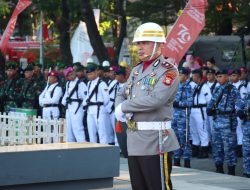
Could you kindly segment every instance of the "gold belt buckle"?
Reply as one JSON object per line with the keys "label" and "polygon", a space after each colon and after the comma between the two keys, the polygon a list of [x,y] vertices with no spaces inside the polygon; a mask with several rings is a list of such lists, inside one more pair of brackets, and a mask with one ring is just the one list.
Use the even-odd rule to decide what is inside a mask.
{"label": "gold belt buckle", "polygon": [[135,121],[131,120],[127,120],[129,121],[127,123],[129,130],[133,131],[137,131],[138,129],[138,127]]}

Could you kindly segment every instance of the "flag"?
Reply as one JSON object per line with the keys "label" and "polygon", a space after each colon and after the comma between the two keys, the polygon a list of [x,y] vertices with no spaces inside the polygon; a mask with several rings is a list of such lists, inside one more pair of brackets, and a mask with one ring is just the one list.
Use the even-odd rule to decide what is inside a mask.
{"label": "flag", "polygon": [[207,4],[207,0],[189,0],[189,1],[180,17],[178,19],[169,33],[166,38],[166,42],[163,49],[163,54],[165,57],[169,57],[174,59],[176,64],[179,64],[182,58],[193,43],[198,36],[200,32],[201,32],[205,25],[205,11]]}
{"label": "flag", "polygon": [[122,129],[121,122],[119,121],[116,122],[115,132],[118,133],[122,133]]}
{"label": "flag", "polygon": [[1,39],[0,46],[1,51],[5,53],[7,49],[7,46],[9,39],[11,36],[14,30],[16,23],[18,15],[27,7],[31,4],[31,1],[29,0],[19,0],[13,13],[11,17],[5,30]]}

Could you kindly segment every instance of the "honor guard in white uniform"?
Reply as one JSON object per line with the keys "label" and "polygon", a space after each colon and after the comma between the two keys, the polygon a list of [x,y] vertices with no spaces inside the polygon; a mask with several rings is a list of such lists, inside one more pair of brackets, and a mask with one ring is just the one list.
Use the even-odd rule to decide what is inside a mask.
{"label": "honor guard in white uniform", "polygon": [[[206,107],[212,96],[211,93],[209,86],[206,83],[202,82],[202,71],[198,69],[199,70],[196,70],[192,71],[192,75],[193,81],[197,84],[194,91],[193,100],[193,105],[191,110],[190,119],[190,131],[192,139],[193,149],[193,156],[197,156],[200,158],[207,158],[208,156],[208,152],[209,138],[207,126],[207,118]],[[199,155],[197,155],[199,151],[199,146],[201,146],[201,150]]]}
{"label": "honor guard in white uniform", "polygon": [[48,73],[48,84],[40,95],[39,98],[39,103],[42,108],[43,108],[42,113],[43,118],[46,119],[58,119],[60,116],[60,112],[59,108],[60,102],[61,99],[63,94],[62,92],[62,88],[59,86],[58,81],[59,73],[53,71]]}
{"label": "honor guard in white uniform", "polygon": [[87,88],[85,84],[76,77],[76,74],[72,67],[68,67],[65,71],[65,76],[68,80],[66,84],[66,87],[64,96],[62,100],[62,104],[66,107],[66,117],[68,136],[68,142],[84,142],[86,141],[83,123],[84,110],[82,108],[82,104],[83,100],[85,100],[87,93]]}
{"label": "honor guard in white uniform", "polygon": [[103,144],[110,144],[114,142],[114,134],[112,129],[108,111],[107,110],[107,106],[109,103],[110,99],[109,94],[108,87],[105,82],[101,80],[98,76],[98,69],[97,65],[92,63],[88,63],[86,70],[86,71],[89,81],[87,85],[87,97],[83,104],[83,106],[87,112],[87,123],[90,141],[96,143],[98,138],[97,139],[97,135],[98,135],[100,143]]}
{"label": "honor guard in white uniform", "polygon": [[[209,87],[211,91],[211,94],[213,94],[215,88],[219,86],[219,84],[216,79],[216,71],[213,69],[208,69],[206,73],[206,77],[207,79],[206,83]],[[208,130],[209,136],[209,141],[212,142],[212,133],[211,129],[212,131],[213,121],[213,116],[208,116],[207,123]]]}
{"label": "honor guard in white uniform", "polygon": [[[243,100],[247,94],[246,84],[241,81],[240,82],[241,70],[237,69],[236,69],[231,72],[231,76],[230,76],[232,84],[233,84],[240,93],[241,99]],[[242,122],[243,122],[238,116],[237,119],[237,126],[236,130],[237,136],[237,155],[238,157],[242,157],[242,142],[243,138],[242,127]]]}
{"label": "honor guard in white uniform", "polygon": [[[110,99],[109,105],[107,106],[108,108],[108,110],[110,118],[112,128],[114,132],[114,141],[115,145],[118,145],[118,143],[115,133],[115,117],[114,113],[115,101],[116,96],[119,84],[117,80],[111,78],[112,77],[111,75],[110,79],[109,83],[108,88]],[[113,67],[109,68],[114,72],[115,72],[119,69],[117,68],[113,66]],[[110,74],[112,75],[114,74]]]}
{"label": "honor guard in white uniform", "polygon": [[171,165],[171,151],[180,147],[174,132],[171,128],[171,122],[173,111],[173,104],[178,87],[179,81],[177,68],[171,63],[172,59],[165,59],[161,52],[165,41],[165,35],[163,30],[158,24],[152,23],[145,23],[138,27],[135,33],[133,41],[137,45],[139,58],[142,62],[136,65],[132,70],[126,84],[117,93],[115,113],[117,119],[123,122],[127,120],[128,124],[127,136],[128,162],[132,189],[145,190],[149,190],[172,189],[172,184],[170,179]]}

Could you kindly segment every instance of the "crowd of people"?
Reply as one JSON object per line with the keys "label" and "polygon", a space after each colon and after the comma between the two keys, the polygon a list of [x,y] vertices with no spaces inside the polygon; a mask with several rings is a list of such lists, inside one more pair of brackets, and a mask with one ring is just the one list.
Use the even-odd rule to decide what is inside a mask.
{"label": "crowd of people", "polygon": [[[205,64],[200,58],[195,58],[191,55],[186,55],[186,61],[179,69],[179,78],[180,84],[173,105],[173,112],[172,129],[174,129],[180,145],[180,149],[174,151],[174,166],[181,166],[182,157],[184,161],[184,167],[191,167],[191,157],[208,158],[210,150],[212,153],[217,172],[224,173],[223,166],[224,160],[228,167],[228,173],[235,176],[235,168],[237,157],[241,157],[243,148],[244,166],[244,175],[250,178],[250,125],[249,121],[250,91],[250,84],[247,80],[247,71],[245,67],[230,70],[224,69],[219,69],[215,64],[214,58],[209,59]],[[95,63],[92,59],[88,59],[87,67],[83,67],[79,62],[67,67],[61,63],[54,65],[46,64],[41,72],[41,66],[37,63],[30,64],[21,72],[18,64],[14,62],[7,62],[5,79],[1,76],[0,87],[0,91],[1,111],[9,112],[13,108],[17,108],[36,109],[38,115],[42,115],[44,119],[57,119],[65,116],[67,124],[68,142],[83,142],[87,141],[108,144],[118,145],[115,131],[116,121],[114,113],[116,95],[119,90],[125,83],[129,74],[127,66],[110,66],[109,61],[104,61],[101,67]]]}
{"label": "crowd of people", "polygon": [[250,148],[250,127],[249,116],[250,94],[250,84],[247,79],[247,70],[244,66],[236,69],[228,69],[218,68],[215,64],[214,58],[208,59],[206,63],[199,64],[192,55],[188,55],[183,65],[179,70],[180,85],[173,105],[174,109],[174,115],[172,123],[172,127],[177,135],[181,148],[174,152],[174,165],[181,166],[181,159],[183,156],[184,162],[184,167],[190,167],[190,161],[192,157],[204,158],[208,158],[210,152],[212,153],[216,168],[216,172],[220,173],[224,173],[223,163],[226,162],[228,169],[228,174],[235,175],[235,168],[238,157],[242,157],[242,149],[243,151],[243,161],[244,175],[250,178]]}

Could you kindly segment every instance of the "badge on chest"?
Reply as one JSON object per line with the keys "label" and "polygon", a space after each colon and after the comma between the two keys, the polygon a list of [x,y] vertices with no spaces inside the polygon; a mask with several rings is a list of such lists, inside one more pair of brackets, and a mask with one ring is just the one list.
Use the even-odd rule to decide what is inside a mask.
{"label": "badge on chest", "polygon": [[146,91],[152,90],[156,82],[156,79],[155,74],[152,76],[148,76],[144,78],[143,77],[141,88],[141,90],[148,90]]}

